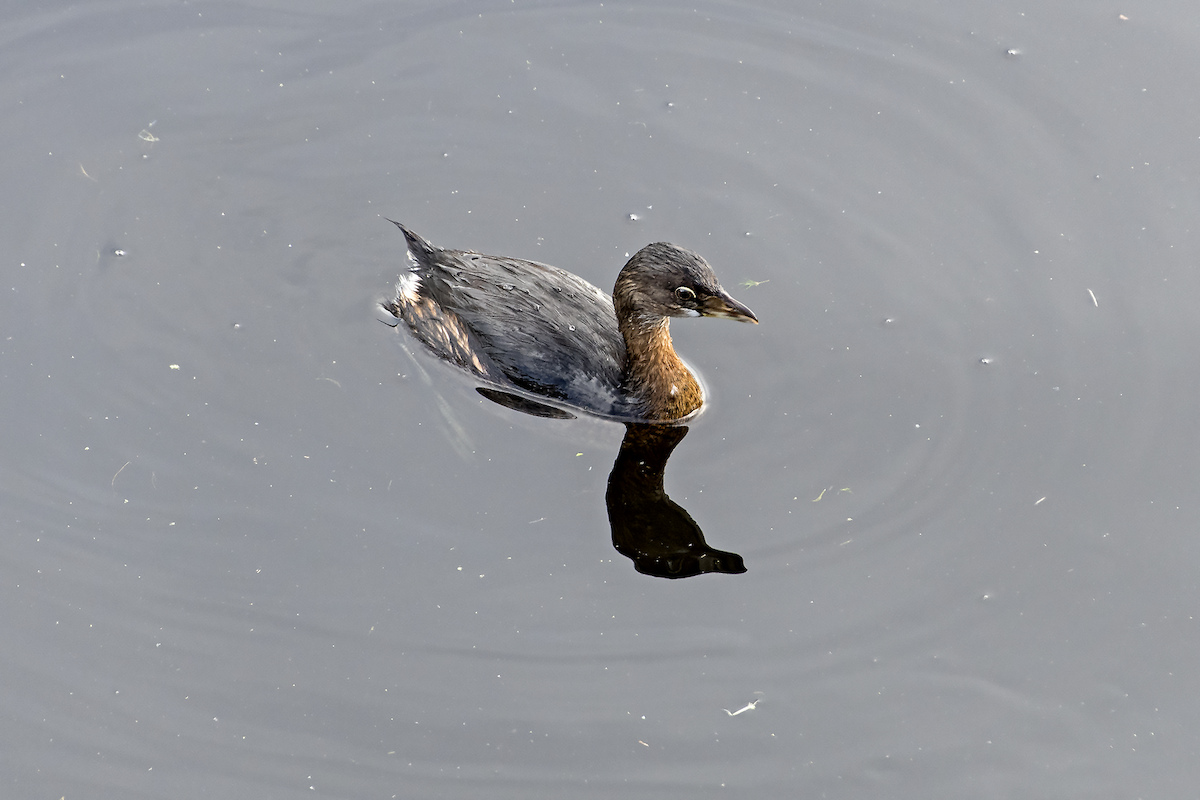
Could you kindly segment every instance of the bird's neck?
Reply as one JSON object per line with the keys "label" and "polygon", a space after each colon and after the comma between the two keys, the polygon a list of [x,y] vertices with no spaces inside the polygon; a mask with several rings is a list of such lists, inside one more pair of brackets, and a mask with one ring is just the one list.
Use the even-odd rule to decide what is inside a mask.
{"label": "bird's neck", "polygon": [[622,321],[620,327],[625,342],[627,358],[624,374],[625,390],[637,398],[647,419],[662,421],[679,419],[696,411],[703,404],[703,393],[696,379],[679,358],[674,350],[669,331],[669,318],[633,314]]}

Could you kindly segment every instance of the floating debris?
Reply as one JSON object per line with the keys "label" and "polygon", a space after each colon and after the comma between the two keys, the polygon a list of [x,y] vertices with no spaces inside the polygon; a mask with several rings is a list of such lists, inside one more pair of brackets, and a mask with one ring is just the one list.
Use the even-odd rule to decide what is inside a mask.
{"label": "floating debris", "polygon": [[127,467],[128,467],[131,461],[127,461],[122,466],[113,476],[109,486],[115,488],[115,480],[118,475]]}
{"label": "floating debris", "polygon": [[[762,701],[762,696],[757,699],[750,702],[745,706],[735,711],[731,711],[728,709],[722,709],[730,716],[736,716],[750,710],[755,710],[757,703]],[[756,695],[762,695],[762,692],[755,692]]]}

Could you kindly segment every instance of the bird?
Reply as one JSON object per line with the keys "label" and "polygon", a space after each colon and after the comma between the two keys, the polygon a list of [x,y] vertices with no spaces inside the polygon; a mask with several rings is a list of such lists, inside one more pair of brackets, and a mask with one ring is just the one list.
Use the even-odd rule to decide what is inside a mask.
{"label": "bird", "polygon": [[438,247],[399,222],[389,219],[405,236],[410,266],[398,279],[394,296],[381,303],[384,310],[407,328],[430,352],[499,390],[545,398],[597,416],[632,422],[678,422],[696,415],[705,403],[703,388],[673,348],[669,327],[671,317],[719,317],[758,324],[757,315],[723,289],[710,265],[699,254],[669,242],[651,243],[634,254],[619,272],[611,295],[568,271],[537,262]]}

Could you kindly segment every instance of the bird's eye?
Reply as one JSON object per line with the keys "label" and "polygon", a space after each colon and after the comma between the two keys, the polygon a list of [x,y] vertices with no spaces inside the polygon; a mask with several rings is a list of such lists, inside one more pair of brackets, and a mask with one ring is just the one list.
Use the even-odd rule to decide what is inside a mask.
{"label": "bird's eye", "polygon": [[694,302],[696,299],[696,293],[691,288],[684,286],[680,286],[675,291],[675,295],[680,302]]}

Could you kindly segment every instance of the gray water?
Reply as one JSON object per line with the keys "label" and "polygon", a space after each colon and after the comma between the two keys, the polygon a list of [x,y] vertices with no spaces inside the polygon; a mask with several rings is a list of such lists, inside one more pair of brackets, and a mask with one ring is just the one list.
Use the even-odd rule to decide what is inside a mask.
{"label": "gray water", "polygon": [[[1200,17],[1194,4],[832,3],[130,3],[41,4],[23,1],[0,14],[4,283],[0,288],[0,426],[1,794],[16,798],[569,798],[578,797],[1193,798],[1199,782],[1197,354]],[[403,239],[384,217],[401,220],[440,245],[547,261],[607,288],[629,252],[663,239],[700,251],[762,325],[680,319],[672,328],[678,350],[704,375],[711,401],[667,466],[666,489],[717,548],[741,554],[748,572],[669,581],[641,574],[612,547],[604,490],[624,428],[597,420],[538,420],[493,405],[378,319],[376,307],[404,267]]]}

